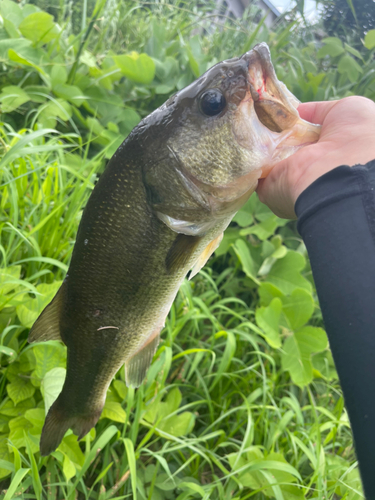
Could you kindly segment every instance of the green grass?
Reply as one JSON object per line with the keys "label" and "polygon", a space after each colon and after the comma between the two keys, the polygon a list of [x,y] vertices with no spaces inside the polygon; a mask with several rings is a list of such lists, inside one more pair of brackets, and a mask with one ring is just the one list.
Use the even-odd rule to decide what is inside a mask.
{"label": "green grass", "polygon": [[[21,56],[31,60],[17,63],[8,54],[1,58],[0,84],[2,109],[0,135],[0,496],[6,500],[16,498],[52,500],[115,499],[161,500],[198,498],[226,500],[275,498],[279,500],[363,498],[349,424],[322,321],[306,251],[293,223],[278,219],[253,196],[235,218],[214,258],[192,281],[184,281],[162,333],[162,340],[144,384],[136,390],[126,388],[123,368],[111,384],[100,423],[79,444],[70,432],[55,453],[43,459],[39,454],[39,439],[46,411],[59,391],[65,375],[66,349],[58,342],[28,345],[27,333],[44,306],[50,301],[66,273],[82,211],[99,174],[118,143],[140,119],[216,61],[236,55],[258,41],[268,41],[279,76],[301,100],[337,98],[355,92],[375,98],[373,48],[368,47],[357,53],[337,39],[315,44],[312,29],[282,22],[276,32],[256,28],[256,11],[251,9],[242,21],[225,20],[224,29],[216,30],[210,12],[179,2],[112,2],[110,9],[96,19],[95,29],[88,33],[91,17],[81,19],[82,31],[74,36],[69,31],[69,19],[60,18],[62,34],[45,44],[39,39]],[[129,70],[115,65],[115,55],[132,51],[145,52],[156,61],[152,83],[142,83],[126,76]],[[2,1],[2,16],[10,20],[22,15],[21,7]],[[338,72],[341,57],[350,55],[354,61],[362,60],[360,69],[353,63],[349,73]],[[28,94],[29,100],[12,101],[15,85]],[[302,351],[305,338],[314,339],[312,351]],[[75,86],[60,97],[64,80]],[[44,60],[36,67],[37,49],[44,51]],[[8,40],[10,33],[0,26],[1,39]],[[202,35],[191,34],[197,22],[202,28]],[[91,16],[93,2],[84,2],[87,14]],[[86,60],[74,67],[80,50]],[[12,32],[20,46],[25,36]],[[136,77],[149,79],[150,73]]]}
{"label": "green grass", "polygon": [[[96,171],[101,167],[101,155],[89,160],[78,137],[45,130],[18,134],[3,125],[2,138],[6,152],[2,160],[1,245],[4,269],[0,271],[2,379],[0,401],[0,467],[5,498],[68,499],[101,499],[118,498],[161,499],[216,498],[221,499],[261,497],[288,498],[331,498],[335,492],[361,498],[350,430],[337,380],[326,356],[310,384],[298,388],[281,365],[282,350],[271,347],[254,314],[260,308],[258,286],[243,271],[238,233],[235,247],[217,257],[191,282],[185,281],[171,310],[161,343],[144,385],[135,391],[125,387],[123,369],[118,373],[108,395],[104,417],[78,449],[73,435],[68,435],[58,450],[51,457],[41,458],[37,447],[46,405],[39,386],[50,381],[51,369],[63,370],[65,363],[64,349],[56,342],[33,346],[26,344],[28,329],[65,274],[82,209],[94,184]],[[290,227],[281,225],[277,230],[292,255],[302,250]],[[241,213],[247,218],[250,210],[264,220],[269,214],[255,200]],[[262,242],[252,234],[251,251],[257,251],[274,237],[273,233]],[[316,327],[322,324],[316,302],[309,323]],[[283,319],[280,323],[280,339],[288,339],[292,333]],[[267,275],[258,276],[257,281],[266,282]],[[259,223],[246,228],[259,227]]]}

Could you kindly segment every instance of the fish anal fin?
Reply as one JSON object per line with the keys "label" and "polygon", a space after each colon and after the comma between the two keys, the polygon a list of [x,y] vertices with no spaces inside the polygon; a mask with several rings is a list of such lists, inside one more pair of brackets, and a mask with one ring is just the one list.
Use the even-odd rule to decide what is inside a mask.
{"label": "fish anal fin", "polygon": [[187,235],[180,233],[176,237],[167,255],[165,263],[166,267],[168,273],[172,273],[186,266],[190,259],[192,254],[200,242],[202,238],[198,236]]}
{"label": "fish anal fin", "polygon": [[126,360],[125,365],[125,371],[126,385],[129,387],[138,387],[142,384],[157,348],[160,338],[160,329],[158,328],[149,338],[143,346],[131,357]]}
{"label": "fish anal fin", "polygon": [[211,241],[204,250],[194,265],[189,276],[189,280],[193,278],[205,265],[213,253],[219,246],[221,242],[223,237],[223,233],[221,233],[218,237]]}
{"label": "fish anal fin", "polygon": [[52,340],[58,340],[62,341],[60,330],[59,321],[65,293],[66,293],[66,283],[64,282],[51,302],[46,306],[30,330],[28,339],[28,343]]}

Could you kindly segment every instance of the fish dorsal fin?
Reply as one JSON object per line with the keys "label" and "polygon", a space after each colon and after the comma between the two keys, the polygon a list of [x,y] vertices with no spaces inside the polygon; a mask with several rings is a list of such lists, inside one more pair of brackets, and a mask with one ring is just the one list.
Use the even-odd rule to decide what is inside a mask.
{"label": "fish dorsal fin", "polygon": [[58,340],[62,341],[59,323],[63,299],[65,294],[66,286],[65,282],[64,282],[53,299],[45,308],[39,316],[30,331],[28,339],[28,343],[52,340]]}
{"label": "fish dorsal fin", "polygon": [[168,273],[172,273],[186,266],[187,265],[192,254],[195,250],[197,246],[201,241],[202,237],[187,235],[180,233],[176,237],[167,255],[165,260],[166,268]]}
{"label": "fish dorsal fin", "polygon": [[204,267],[208,260],[216,249],[217,249],[221,242],[223,237],[223,233],[220,234],[220,235],[209,243],[197,260],[193,267],[189,276],[189,280],[191,279]]}
{"label": "fish dorsal fin", "polygon": [[160,331],[158,328],[156,333],[152,334],[146,342],[133,356],[126,360],[125,365],[125,371],[126,385],[129,387],[138,387],[142,384],[157,348],[160,338]]}

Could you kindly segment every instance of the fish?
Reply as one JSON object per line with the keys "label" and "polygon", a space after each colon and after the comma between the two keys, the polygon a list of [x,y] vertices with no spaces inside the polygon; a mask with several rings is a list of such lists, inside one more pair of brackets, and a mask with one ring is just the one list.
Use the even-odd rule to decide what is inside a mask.
{"label": "fish", "polygon": [[275,74],[268,46],[262,42],[240,57],[226,60],[215,65],[195,81],[175,94],[138,124],[115,152],[95,186],[82,215],[70,264],[64,281],[53,299],[41,313],[29,333],[29,342],[60,340],[67,346],[67,363],[66,378],[61,392],[48,411],[41,436],[40,451],[42,456],[50,455],[58,446],[70,427],[80,440],[95,426],[101,414],[109,385],[118,370],[125,364],[126,385],[134,388],[140,386],[153,359],[166,318],[181,284],[189,271],[191,277],[197,274],[218,246],[225,230],[235,214],[255,190],[259,179],[267,175],[273,165],[302,147],[319,139],[320,127],[300,119],[297,109],[299,102]]}

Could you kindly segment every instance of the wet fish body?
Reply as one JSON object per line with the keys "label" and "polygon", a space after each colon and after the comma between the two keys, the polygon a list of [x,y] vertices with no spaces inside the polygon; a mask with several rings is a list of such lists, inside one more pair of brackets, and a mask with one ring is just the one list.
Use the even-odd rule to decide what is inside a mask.
{"label": "wet fish body", "polygon": [[220,63],[209,70],[195,82],[172,97],[137,126],[116,152],[96,185],[83,213],[68,273],[59,291],[34,324],[29,336],[29,342],[60,339],[66,344],[68,353],[66,378],[62,391],[47,415],[41,438],[41,455],[47,455],[57,448],[67,429],[71,428],[81,438],[95,425],[102,411],[108,386],[118,369],[125,363],[126,383],[135,388],[142,383],[159,341],[159,334],[181,283],[190,269],[194,275],[202,267],[220,242],[223,233],[234,215],[255,189],[259,178],[279,160],[295,151],[297,147],[318,140],[319,128],[300,119],[296,110],[298,102],[276,78],[266,44],[260,44],[242,57]]}

